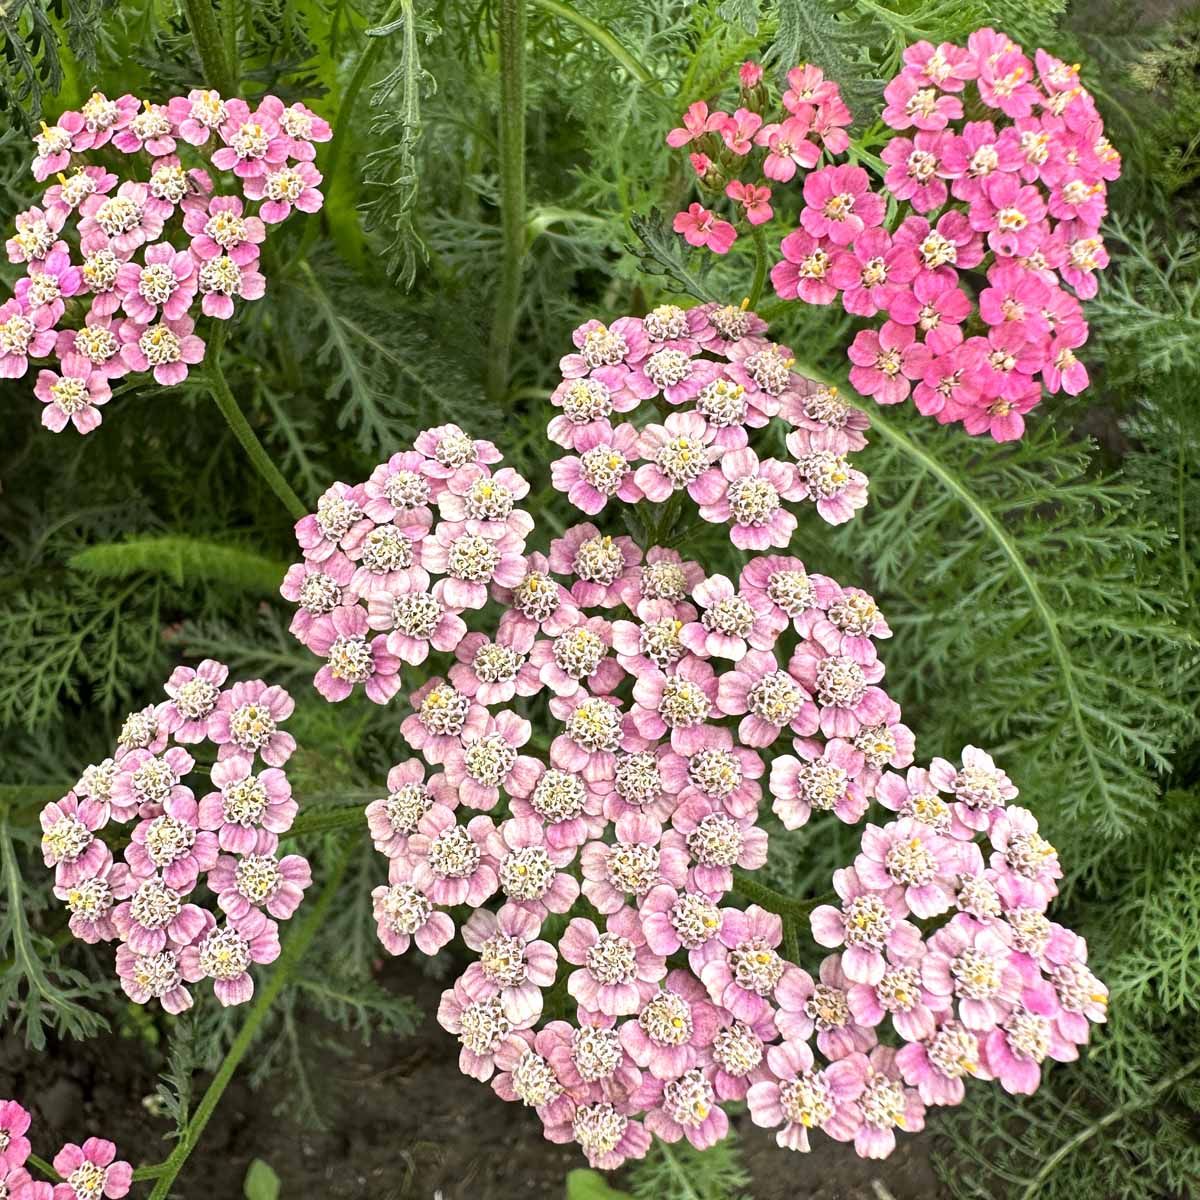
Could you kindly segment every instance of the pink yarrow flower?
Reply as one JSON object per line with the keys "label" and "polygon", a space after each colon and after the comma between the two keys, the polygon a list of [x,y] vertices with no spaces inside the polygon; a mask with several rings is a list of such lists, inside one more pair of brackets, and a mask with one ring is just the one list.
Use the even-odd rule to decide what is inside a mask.
{"label": "pink yarrow flower", "polygon": [[585,1011],[609,1017],[627,1016],[638,1012],[657,990],[655,985],[667,975],[665,960],[648,947],[636,910],[626,907],[607,915],[603,934],[588,918],[573,918],[560,940],[559,948],[564,960],[578,968],[567,977],[567,989]]}
{"label": "pink yarrow flower", "polygon": [[[81,434],[86,434],[99,426],[102,418],[100,408],[112,398],[107,373],[97,369],[82,355],[69,353],[60,361],[61,374],[50,370],[39,371],[34,390],[35,395],[45,406],[42,411],[42,425],[54,432],[62,432],[69,423]],[[4,336],[0,328],[0,340]]]}
{"label": "pink yarrow flower", "polygon": [[234,854],[273,853],[277,847],[279,835],[290,829],[298,810],[286,773],[274,766],[254,775],[252,754],[241,754],[223,758],[213,765],[210,777],[216,790],[203,796],[199,802],[197,817],[201,829],[215,831],[221,849]]}
{"label": "pink yarrow flower", "polygon": [[262,201],[259,210],[260,217],[266,224],[276,224],[286,219],[294,208],[303,213],[311,214],[320,210],[325,200],[318,186],[324,178],[311,162],[304,161],[289,165],[283,165],[245,180],[244,193],[248,199]]}
{"label": "pink yarrow flower", "polygon": [[225,924],[218,926],[211,914],[205,912],[206,930],[180,952],[180,971],[184,979],[194,982],[207,978],[213,979],[214,994],[223,1007],[247,1003],[253,996],[254,982],[249,969],[252,964],[269,964],[279,957],[280,947],[277,925],[259,910],[251,908],[241,919],[227,918]]}
{"label": "pink yarrow flower", "polygon": [[809,1129],[818,1128],[838,1141],[850,1141],[861,1126],[862,1118],[856,1103],[862,1094],[866,1082],[858,1054],[817,1069],[811,1049],[803,1042],[786,1041],[767,1048],[766,1057],[771,1077],[752,1085],[746,1096],[752,1121],[763,1128],[779,1128],[775,1138],[781,1147],[806,1152],[810,1149]]}
{"label": "pink yarrow flower", "polygon": [[164,386],[182,382],[189,374],[189,366],[198,364],[204,358],[205,342],[193,333],[194,321],[185,315],[174,319],[165,318],[151,325],[143,324],[133,320],[124,321],[119,328],[118,337],[122,343],[121,356],[127,367],[134,371],[152,371],[156,382]]}
{"label": "pink yarrow flower", "polygon": [[46,306],[33,311],[22,301],[14,297],[0,305],[0,378],[20,378],[28,371],[29,359],[45,357],[55,346],[57,334],[52,310]]}
{"label": "pink yarrow flower", "polygon": [[338,606],[327,614],[317,618],[310,627],[306,643],[311,650],[327,660],[314,677],[314,685],[326,700],[338,702],[347,698],[357,684],[362,684],[367,697],[378,704],[387,703],[400,689],[400,660],[388,650],[388,636],[381,634],[369,637],[368,613],[360,606]]}
{"label": "pink yarrow flower", "polygon": [[133,1168],[128,1162],[116,1159],[116,1146],[110,1141],[94,1137],[86,1140],[82,1146],[69,1142],[53,1158],[53,1167],[63,1181],[53,1187],[53,1200],[118,1200],[128,1194],[132,1182]]}
{"label": "pink yarrow flower", "polygon": [[803,189],[805,206],[801,213],[801,222],[806,232],[815,238],[828,237],[834,245],[843,246],[850,244],[867,228],[880,225],[884,218],[885,206],[883,198],[869,189],[869,177],[863,168],[852,166],[831,166],[810,173],[806,176]]}
{"label": "pink yarrow flower", "polygon": [[269,686],[260,680],[238,682],[222,693],[218,711],[210,723],[209,738],[220,745],[219,758],[259,754],[270,767],[281,767],[295,750],[296,743],[292,735],[279,729],[279,724],[291,716],[295,703],[285,690],[277,685]]}
{"label": "pink yarrow flower", "polygon": [[855,983],[876,984],[886,969],[884,951],[903,960],[914,956],[921,941],[919,929],[905,919],[909,910],[898,887],[882,893],[864,886],[853,868],[843,868],[833,872],[834,887],[841,901],[841,906],[819,905],[810,916],[813,938],[821,945],[829,947],[846,946],[842,959],[842,966],[848,978]]}
{"label": "pink yarrow flower", "polygon": [[528,910],[506,904],[497,914],[485,909],[476,910],[463,928],[463,941],[481,957],[469,965],[460,980],[464,992],[477,1002],[499,997],[504,1015],[518,1028],[527,1026],[542,1016],[543,990],[553,985],[557,969],[558,955],[552,943],[537,938],[541,919]]}
{"label": "pink yarrow flower", "polygon": [[740,549],[762,550],[773,546],[786,547],[796,527],[796,517],[783,506],[784,501],[802,499],[806,490],[793,465],[769,458],[761,461],[752,449],[746,447],[727,454],[697,481],[695,492],[700,504],[700,514],[706,521],[731,524],[731,541]]}
{"label": "pink yarrow flower", "polygon": [[673,221],[673,228],[676,233],[682,234],[689,245],[700,247],[706,246],[715,253],[723,255],[728,252],[737,237],[735,227],[694,201],[686,211],[677,213]]}

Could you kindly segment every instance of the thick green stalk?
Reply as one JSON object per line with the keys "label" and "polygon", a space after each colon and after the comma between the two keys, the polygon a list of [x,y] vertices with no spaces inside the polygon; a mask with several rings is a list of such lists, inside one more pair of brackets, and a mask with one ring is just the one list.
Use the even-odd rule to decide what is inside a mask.
{"label": "thick green stalk", "polygon": [[250,1048],[273,1004],[286,985],[319,929],[334,898],[356,843],[348,843],[341,851],[319,897],[298,928],[286,942],[266,984],[259,993],[245,1021],[171,1154],[162,1165],[149,1200],[166,1200],[172,1185],[195,1147],[242,1060]]}
{"label": "thick green stalk", "polygon": [[521,277],[526,245],[525,112],[525,0],[500,0],[498,25],[499,39],[500,89],[499,139],[501,200],[502,260],[491,334],[487,384],[492,403],[500,403],[506,395],[509,380],[512,345],[516,332],[521,291]]}
{"label": "thick green stalk", "polygon": [[241,77],[241,68],[239,44],[241,17],[241,0],[222,0],[221,13],[221,23],[225,55],[229,68],[230,80],[232,88],[230,95],[236,95],[240,89]]}
{"label": "thick green stalk", "polygon": [[183,0],[183,6],[189,27],[195,40],[197,52],[205,75],[205,82],[226,97],[235,96],[238,84],[228,63],[222,32],[210,0]]}
{"label": "thick green stalk", "polygon": [[307,508],[283,477],[251,428],[235,398],[220,365],[220,353],[223,348],[226,332],[224,323],[219,323],[210,339],[206,359],[206,374],[214,400],[254,466],[284,505],[294,520],[298,520],[307,514]]}

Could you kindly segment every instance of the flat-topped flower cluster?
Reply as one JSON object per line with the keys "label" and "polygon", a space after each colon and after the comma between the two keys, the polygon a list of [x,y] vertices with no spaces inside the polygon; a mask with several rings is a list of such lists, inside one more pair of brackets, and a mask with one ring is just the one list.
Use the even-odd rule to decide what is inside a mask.
{"label": "flat-topped flower cluster", "polygon": [[[22,378],[32,361],[54,357],[57,366],[39,371],[34,392],[43,403],[42,424],[57,433],[70,424],[84,434],[101,424],[101,406],[111,398],[111,381],[132,372],[151,372],[159,385],[178,384],[204,356],[205,344],[195,333],[195,312],[221,320],[233,315],[236,300],[256,300],[264,294],[266,281],[257,266],[268,227],[296,212],[315,213],[323,203],[313,144],[331,138],[329,125],[300,102],[286,107],[276,96],[264,95],[253,108],[243,99],[224,99],[212,90],[194,90],[160,105],[127,94],[114,101],[97,92],[77,111],[68,111],[34,137],[32,172],[38,183],[56,177],[39,204],[18,214],[6,246],[9,262],[25,265],[26,274],[0,309],[0,377]],[[232,179],[238,190],[225,195],[216,191],[210,167]]]}
{"label": "flat-topped flower cluster", "polygon": [[[399,729],[409,750],[366,813],[373,842],[389,863],[388,882],[373,892],[380,939],[389,952],[438,952],[455,934],[454,908],[468,908],[461,937],[476,957],[442,997],[438,1021],[459,1039],[461,1070],[538,1112],[550,1140],[576,1142],[593,1165],[607,1169],[646,1152],[652,1134],[706,1148],[727,1132],[726,1101],[747,1100],[754,1121],[777,1130],[781,1145],[804,1150],[816,1128],[874,1158],[892,1151],[896,1129],[920,1130],[926,1105],[958,1103],[966,1076],[997,1080],[1013,1093],[1034,1090],[1045,1058],[1070,1059],[1104,1013],[1105,989],[1087,968],[1085,942],[1044,915],[1062,870],[1008,777],[984,752],[968,746],[960,762],[913,766],[914,737],[884,689],[876,642],[891,632],[870,595],[811,572],[794,556],[753,556],[735,580],[706,572],[674,551],[578,524],[550,542],[547,554],[526,551],[533,520],[517,505],[529,487],[492,446],[448,424],[425,432],[359,486],[335,485],[296,530],[306,558],[290,570],[283,592],[299,604],[292,631],[326,660],[316,686],[334,701],[361,684],[377,703],[396,696],[403,664],[424,666]],[[837,902],[811,911],[813,938],[832,951],[813,976],[784,957],[784,914],[734,901],[768,857],[764,786],[784,832],[816,819],[860,823],[874,801],[884,819],[864,826],[860,855],[834,878]],[[544,698],[552,728],[537,734],[526,712],[539,716]],[[488,618],[485,629],[467,629],[473,613]]]}
{"label": "flat-topped flower cluster", "polygon": [[[311,881],[309,863],[301,855],[279,855],[279,837],[290,828],[298,810],[284,768],[296,741],[280,726],[292,713],[294,702],[282,688],[256,680],[226,685],[228,668],[212,659],[175,669],[164,688],[168,699],[128,715],[112,757],[87,767],[73,789],[41,812],[43,857],[55,873],[54,893],[68,909],[70,932],[87,943],[117,940],[116,969],[125,993],[138,1004],[158,999],[166,1011],[179,1014],[194,1003],[186,984],[212,978],[214,994],[223,1005],[242,1004],[253,995],[252,963],[271,963],[279,954],[278,921],[292,917]],[[223,917],[189,898],[203,882]],[[215,749],[215,762],[201,768],[191,752],[207,742]],[[198,798],[188,782],[191,772],[206,773],[211,788]],[[132,825],[119,862],[114,855],[124,825]],[[111,845],[99,835],[107,828],[115,834]]]}
{"label": "flat-topped flower cluster", "polygon": [[31,1125],[31,1114],[16,1100],[0,1099],[0,1196],[14,1200],[119,1200],[129,1193],[133,1175],[131,1164],[116,1158],[116,1146],[110,1141],[95,1137],[89,1138],[81,1145],[67,1143],[53,1156],[52,1165],[62,1181],[56,1184],[34,1180],[26,1167],[33,1148],[27,1134]]}
{"label": "flat-topped flower cluster", "polygon": [[[839,300],[847,313],[875,322],[859,330],[849,348],[852,386],[882,404],[900,403],[911,394],[920,412],[1005,442],[1022,436],[1025,416],[1046,392],[1076,395],[1088,386],[1088,372],[1075,353],[1088,339],[1081,301],[1094,297],[1108,257],[1099,228],[1107,210],[1106,185],[1120,176],[1120,156],[1108,140],[1095,101],[1080,81],[1079,71],[1039,48],[1031,61],[1008,36],[985,27],[970,35],[966,47],[918,42],[905,51],[903,69],[885,88],[882,121],[894,132],[880,152],[878,190],[846,136],[819,144],[806,135],[823,103],[840,103],[834,86],[813,66],[793,69],[782,102],[788,119],[763,123],[769,95],[761,78],[749,93],[743,79],[736,140],[723,113],[699,121],[704,102],[693,105],[684,129],[669,133],[669,144],[695,144],[699,187],[754,193],[765,206],[771,188],[745,181],[758,171],[769,180],[791,179],[802,167],[803,199],[798,228],[783,238],[771,278],[780,297],[823,306]],[[849,147],[854,163],[817,165],[821,152],[832,158]],[[679,215],[676,226],[695,245],[691,226],[702,220]],[[773,215],[766,206],[757,221]]]}
{"label": "flat-topped flower cluster", "polygon": [[[835,389],[824,387],[794,371],[791,350],[768,339],[766,323],[747,307],[710,303],[688,309],[664,303],[642,317],[622,316],[608,325],[592,319],[574,330],[575,351],[560,360],[562,380],[550,399],[561,411],[548,425],[549,439],[573,452],[551,464],[552,481],[581,512],[595,516],[610,500],[663,502],[686,492],[704,520],[729,525],[732,543],[745,550],[787,546],[798,522],[786,504],[809,500],[827,523],[842,524],[867,503],[867,477],[849,463],[848,455],[866,445],[867,416],[841,399]],[[778,417],[791,429],[785,440],[792,461],[761,458],[750,445],[751,435]],[[658,409],[659,420],[637,427],[629,420],[647,400]]]}

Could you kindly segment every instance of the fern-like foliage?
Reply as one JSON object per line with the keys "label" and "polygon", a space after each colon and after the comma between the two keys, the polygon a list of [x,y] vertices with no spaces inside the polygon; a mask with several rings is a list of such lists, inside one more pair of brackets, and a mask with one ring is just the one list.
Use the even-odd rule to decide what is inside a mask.
{"label": "fern-like foliage", "polygon": [[368,38],[396,38],[400,44],[398,60],[372,87],[370,105],[375,114],[370,131],[380,144],[365,157],[362,168],[364,198],[361,204],[367,230],[380,230],[385,240],[383,253],[390,273],[401,287],[412,287],[419,265],[428,261],[428,249],[416,226],[420,180],[417,154],[422,134],[421,97],[436,90],[436,80],[421,64],[418,40],[435,38],[441,30],[417,11],[413,0],[404,0],[399,17],[388,24],[366,30]]}
{"label": "fern-like foliage", "polygon": [[29,895],[23,881],[8,817],[0,818],[0,885],[5,902],[0,911],[0,954],[7,954],[8,960],[0,965],[0,1009],[11,1029],[22,1034],[27,1044],[37,1051],[45,1047],[48,1033],[77,1038],[91,1037],[107,1027],[103,1016],[90,1006],[110,988],[95,983],[84,973],[61,963],[55,942],[31,929],[27,904]]}
{"label": "fern-like foliage", "polygon": [[876,443],[865,457],[875,499],[856,529],[840,535],[842,549],[868,566],[885,601],[891,595],[899,633],[888,661],[902,665],[896,689],[917,706],[919,728],[933,724],[940,740],[926,752],[953,752],[958,739],[1001,747],[1029,801],[1053,829],[1083,819],[1101,838],[1126,832],[1157,803],[1155,773],[1165,771],[1181,734],[1194,728],[1187,686],[1196,669],[1193,641],[1175,620],[1182,603],[1161,586],[1154,560],[1168,551],[1169,533],[1137,513],[1143,496],[1135,484],[1094,475],[1087,444],[1069,444],[1040,423],[1017,446],[980,453],[970,441],[892,413],[876,417]]}
{"label": "fern-like foliage", "polygon": [[353,286],[336,271],[304,271],[305,290],[322,336],[316,347],[316,362],[325,369],[327,398],[342,402],[337,414],[337,426],[354,430],[357,444],[376,459],[411,441],[420,428],[439,419],[456,419],[479,428],[481,386],[465,367],[477,354],[464,339],[462,363],[432,357],[432,328],[415,313],[398,322],[390,293]]}
{"label": "fern-like foliage", "polygon": [[200,581],[207,586],[228,587],[262,595],[276,595],[287,565],[240,548],[183,536],[162,535],[113,543],[91,545],[71,556],[67,564],[75,570],[97,578],[122,579],[144,574],[165,576],[177,585]]}
{"label": "fern-like foliage", "polygon": [[743,1165],[736,1138],[731,1132],[728,1137],[708,1150],[698,1152],[684,1140],[671,1146],[656,1139],[646,1158],[635,1165],[629,1173],[633,1200],[748,1200],[750,1193],[743,1190],[752,1182]]}

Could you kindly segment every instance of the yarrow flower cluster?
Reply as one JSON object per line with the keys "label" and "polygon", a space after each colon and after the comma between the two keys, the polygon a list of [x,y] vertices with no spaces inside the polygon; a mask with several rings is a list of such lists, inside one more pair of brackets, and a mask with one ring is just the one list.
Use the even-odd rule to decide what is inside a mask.
{"label": "yarrow flower cluster", "polygon": [[117,1159],[117,1148],[111,1141],[95,1137],[89,1138],[81,1145],[67,1143],[53,1156],[52,1165],[62,1181],[56,1184],[34,1180],[26,1166],[32,1153],[32,1144],[27,1136],[31,1123],[31,1114],[18,1101],[0,1098],[0,1195],[15,1200],[119,1200],[127,1195],[132,1184],[133,1168],[129,1162]]}
{"label": "yarrow flower cluster", "polygon": [[[836,83],[826,79],[819,67],[806,65],[793,68],[787,75],[788,89],[774,102],[761,65],[748,61],[740,66],[738,105],[733,113],[710,108],[703,99],[690,104],[680,127],[671,130],[665,139],[672,148],[687,147],[697,187],[706,204],[692,203],[674,216],[673,227],[692,246],[707,246],[713,253],[726,254],[742,231],[772,220],[772,184],[791,182],[798,170],[813,168],[823,156],[841,155],[849,145],[847,129],[853,119]],[[733,216],[732,222],[717,215],[716,204]]]}
{"label": "yarrow flower cluster", "polygon": [[[0,377],[22,378],[33,360],[56,358],[55,367],[39,370],[34,391],[43,404],[42,424],[58,433],[70,424],[82,434],[101,423],[101,408],[111,397],[111,381],[130,372],[151,372],[158,385],[178,384],[205,355],[205,342],[194,332],[197,313],[223,321],[233,315],[236,300],[257,300],[267,285],[258,267],[267,229],[296,211],[313,214],[323,205],[313,143],[330,140],[330,126],[300,102],[286,107],[276,96],[264,95],[255,107],[209,90],[193,90],[162,105],[127,95],[114,100],[95,92],[79,111],[68,111],[34,137],[33,177],[40,183],[55,177],[39,204],[18,214],[6,246],[9,262],[25,265],[26,274],[0,309]],[[227,194],[217,192],[210,167],[237,186]]]}
{"label": "yarrow flower cluster", "polygon": [[[1025,417],[1046,392],[1076,395],[1088,387],[1088,371],[1075,355],[1089,333],[1080,302],[1094,297],[1108,257],[1099,229],[1107,208],[1106,185],[1120,175],[1120,156],[1107,139],[1094,99],[1081,83],[1078,69],[1039,49],[1032,60],[1008,36],[985,27],[970,35],[966,47],[918,42],[904,52],[904,67],[885,89],[882,120],[894,132],[882,149],[881,190],[862,165],[818,164],[818,147],[806,141],[803,155],[784,159],[787,180],[803,167],[803,201],[797,228],[783,238],[771,278],[779,296],[822,306],[839,300],[847,313],[873,323],[859,329],[848,351],[852,386],[882,404],[900,403],[911,394],[920,412],[1004,442],[1022,437]],[[793,107],[800,72],[811,74],[813,95],[824,85],[816,68],[796,69],[783,104]],[[781,179],[779,155],[769,149],[759,169],[769,179]],[[838,144],[822,143],[831,156],[849,145],[841,129]],[[681,214],[675,225],[694,244],[700,244]],[[770,190],[738,181],[739,195]],[[762,120],[747,112],[743,124]],[[681,145],[676,129],[667,140]]]}
{"label": "yarrow flower cluster", "polygon": [[[528,485],[500,463],[495,447],[448,425],[427,431],[358,487],[336,485],[296,531],[306,559],[291,570],[283,591],[299,604],[292,631],[328,660],[316,685],[331,700],[360,683],[380,703],[397,694],[401,669],[443,656],[409,697],[400,733],[414,754],[396,764],[366,814],[371,837],[390,867],[372,896],[380,940],[390,953],[437,953],[455,934],[454,908],[469,909],[460,934],[475,957],[442,997],[437,1019],[460,1042],[460,1069],[537,1112],[551,1141],[577,1143],[591,1164],[604,1170],[646,1153],[652,1135],[707,1148],[727,1133],[726,1103],[743,1100],[783,1146],[804,1150],[816,1128],[874,1158],[892,1151],[896,1129],[920,1130],[926,1105],[961,1101],[965,1076],[996,1080],[1015,1093],[1036,1088],[1044,1058],[1070,1059],[1104,1013],[1105,989],[1087,968],[1085,942],[1044,915],[1062,870],[1008,777],[983,751],[968,746],[959,762],[913,766],[914,738],[886,691],[876,643],[891,631],[869,594],[808,571],[794,556],[753,556],[735,582],[659,546],[647,549],[585,523],[566,530],[543,554],[524,550],[533,522],[515,506]],[[814,977],[783,957],[784,919],[763,907],[732,902],[767,857],[763,783],[785,831],[817,819],[861,823],[875,801],[889,820],[865,825],[859,856],[834,877],[837,901],[812,910],[813,937],[831,951]],[[407,549],[364,570],[364,547],[378,530],[404,531]],[[540,755],[521,707],[544,692],[555,724]],[[491,603],[502,611],[489,630],[468,631],[465,617]]]}
{"label": "yarrow flower cluster", "polygon": [[[41,813],[43,858],[55,874],[54,892],[68,910],[70,932],[86,943],[117,940],[116,971],[126,995],[141,1005],[155,998],[173,1015],[193,1005],[188,986],[209,977],[221,1005],[242,1004],[254,994],[251,965],[272,963],[280,951],[277,922],[293,916],[311,880],[309,864],[300,854],[280,855],[279,837],[290,829],[298,809],[283,767],[295,749],[295,741],[281,726],[295,707],[287,691],[259,680],[227,684],[228,667],[211,659],[194,667],[177,667],[164,687],[168,699],[128,715],[111,758],[89,765],[68,795],[47,805]],[[192,752],[208,742],[216,758],[206,770],[208,789],[198,798],[186,781],[198,765]],[[191,897],[204,882],[221,916]],[[99,834],[107,828],[116,833],[109,844]]]}
{"label": "yarrow flower cluster", "polygon": [[[830,389],[795,372],[792,351],[769,340],[766,323],[746,306],[707,304],[687,309],[664,303],[642,317],[622,316],[608,325],[592,319],[574,330],[575,351],[560,360],[562,380],[550,399],[560,411],[548,424],[548,438],[572,452],[551,465],[551,481],[584,514],[597,515],[610,500],[663,502],[684,491],[698,506],[702,519],[729,526],[731,541],[741,549],[786,548],[798,523],[787,504],[809,500],[827,523],[842,524],[867,503],[867,476],[851,465],[848,456],[866,445],[867,417]],[[777,416],[792,430],[785,438],[791,461],[758,457],[749,436]],[[638,428],[630,420],[643,401],[653,401],[659,415]]]}

